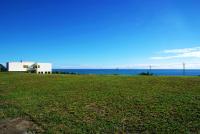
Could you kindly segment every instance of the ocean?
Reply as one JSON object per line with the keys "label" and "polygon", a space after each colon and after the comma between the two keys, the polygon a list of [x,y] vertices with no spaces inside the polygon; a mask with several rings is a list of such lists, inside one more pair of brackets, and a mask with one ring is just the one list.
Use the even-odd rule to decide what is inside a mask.
{"label": "ocean", "polygon": [[153,75],[164,76],[184,76],[182,75],[189,76],[200,76],[200,69],[186,69],[184,74],[182,69],[154,69],[150,71],[151,70],[143,69],[53,69],[53,72],[60,72],[71,73],[84,74],[88,74],[105,75],[137,75],[143,72],[149,72],[155,74]]}

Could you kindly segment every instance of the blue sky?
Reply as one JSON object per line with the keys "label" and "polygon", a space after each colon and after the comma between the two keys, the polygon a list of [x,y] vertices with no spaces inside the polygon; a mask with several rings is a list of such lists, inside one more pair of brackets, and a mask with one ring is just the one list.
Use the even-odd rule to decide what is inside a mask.
{"label": "blue sky", "polygon": [[200,58],[200,7],[200,0],[0,0],[0,63],[4,63],[8,61],[17,61],[21,60],[28,61],[52,62],[55,68],[146,68],[150,64],[156,68],[180,68],[182,62],[186,62],[189,68],[200,68]]}

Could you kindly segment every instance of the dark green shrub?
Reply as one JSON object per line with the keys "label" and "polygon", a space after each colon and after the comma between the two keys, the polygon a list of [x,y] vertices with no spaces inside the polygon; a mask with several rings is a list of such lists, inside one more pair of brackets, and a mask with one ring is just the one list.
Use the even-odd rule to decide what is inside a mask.
{"label": "dark green shrub", "polygon": [[147,72],[143,72],[138,75],[149,76],[153,76],[153,73]]}
{"label": "dark green shrub", "polygon": [[0,66],[0,72],[6,72],[7,70],[6,66],[5,68],[1,63]]}

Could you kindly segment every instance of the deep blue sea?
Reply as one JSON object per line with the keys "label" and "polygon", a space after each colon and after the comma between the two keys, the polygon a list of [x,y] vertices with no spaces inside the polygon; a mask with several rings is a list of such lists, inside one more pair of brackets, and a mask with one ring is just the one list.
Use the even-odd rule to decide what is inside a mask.
{"label": "deep blue sea", "polygon": [[[89,74],[106,75],[137,75],[143,72],[147,72],[151,70],[139,69],[53,69],[54,72],[61,72],[70,73],[85,74]],[[200,69],[196,70],[198,69],[185,70],[185,74],[184,75],[183,70],[175,69],[154,69],[150,71],[155,75],[164,76],[184,76],[182,75],[189,76],[200,76]]]}

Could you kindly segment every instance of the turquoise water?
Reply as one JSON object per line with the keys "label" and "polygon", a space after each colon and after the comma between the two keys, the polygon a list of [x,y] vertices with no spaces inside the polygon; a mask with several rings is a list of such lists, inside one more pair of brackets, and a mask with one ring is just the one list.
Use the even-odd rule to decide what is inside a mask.
{"label": "turquoise water", "polygon": [[86,74],[91,74],[106,75],[110,75],[114,74],[119,75],[138,75],[140,73],[145,72],[149,72],[149,71],[155,75],[164,76],[184,76],[182,75],[191,76],[199,76],[200,74],[200,69],[197,69],[185,70],[185,74],[182,69],[155,69],[151,70],[139,69],[55,69],[52,71],[57,72],[55,71],[69,73]]}

